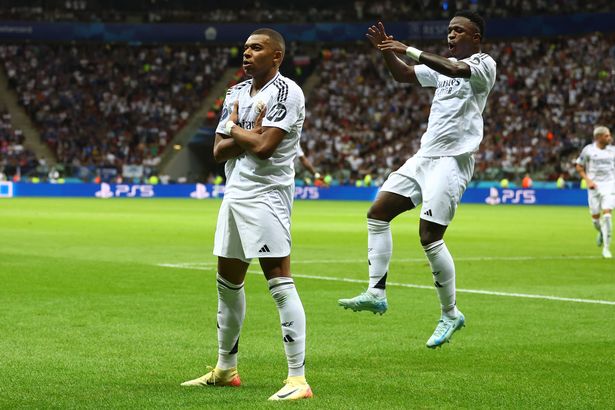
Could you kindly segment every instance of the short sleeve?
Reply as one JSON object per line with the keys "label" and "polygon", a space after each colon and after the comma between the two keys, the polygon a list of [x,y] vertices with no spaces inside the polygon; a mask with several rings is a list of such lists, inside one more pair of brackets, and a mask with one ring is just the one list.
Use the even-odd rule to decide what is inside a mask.
{"label": "short sleeve", "polygon": [[266,127],[276,127],[282,129],[288,133],[296,123],[298,119],[304,115],[305,104],[303,92],[297,85],[288,83],[284,81],[280,81],[273,84],[278,88],[278,92],[271,98],[267,104],[267,110],[262,125]]}
{"label": "short sleeve", "polygon": [[430,68],[425,65],[421,64],[421,65],[414,65],[414,71],[417,78],[422,87],[437,87],[437,83],[439,74],[438,72]]}
{"label": "short sleeve", "polygon": [[475,89],[480,90],[491,90],[495,82],[496,74],[496,63],[489,55],[482,53],[474,55],[467,59],[462,60],[469,65],[471,71],[470,82]]}
{"label": "short sleeve", "polygon": [[583,149],[576,160],[575,163],[584,167],[586,166],[588,153],[588,148],[587,146],[583,148]]}

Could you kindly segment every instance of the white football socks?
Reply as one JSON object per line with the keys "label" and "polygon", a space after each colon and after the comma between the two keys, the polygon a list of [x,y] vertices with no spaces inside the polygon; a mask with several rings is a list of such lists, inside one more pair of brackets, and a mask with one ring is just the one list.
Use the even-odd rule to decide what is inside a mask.
{"label": "white football socks", "polygon": [[455,267],[452,257],[443,240],[439,240],[423,247],[431,267],[434,280],[434,284],[439,298],[443,315],[451,318],[455,318],[460,314],[456,307]]}
{"label": "white football socks", "polygon": [[217,279],[218,303],[217,323],[218,331],[218,361],[216,367],[223,370],[237,367],[237,357],[239,337],[245,314],[246,309],[244,284],[237,285],[230,282],[225,279],[218,274]]}
{"label": "white football socks", "polygon": [[368,253],[369,275],[369,286],[368,291],[374,295],[380,297],[386,296],[386,282],[389,265],[392,253],[392,237],[389,222],[369,218],[367,219],[368,231]]}
{"label": "white football socks", "polygon": [[604,214],[602,218],[601,229],[602,234],[603,238],[603,245],[606,250],[610,247],[612,232],[612,219],[611,214]]}
{"label": "white football socks", "polygon": [[286,277],[279,277],[268,280],[269,289],[278,309],[280,318],[283,341],[288,364],[288,377],[300,376],[304,376],[305,368],[305,350],[306,328],[306,320],[303,307],[292,278]]}

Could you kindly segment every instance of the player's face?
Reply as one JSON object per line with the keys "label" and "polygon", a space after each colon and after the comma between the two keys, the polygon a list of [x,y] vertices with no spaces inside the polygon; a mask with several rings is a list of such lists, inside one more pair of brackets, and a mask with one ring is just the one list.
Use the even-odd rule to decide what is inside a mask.
{"label": "player's face", "polygon": [[277,70],[281,61],[281,52],[277,50],[274,43],[267,35],[259,34],[254,34],[249,37],[244,45],[243,62],[243,69],[249,76],[256,77],[265,76],[273,70]]}
{"label": "player's face", "polygon": [[611,144],[612,140],[612,137],[610,131],[609,132],[599,135],[597,138],[598,143],[605,146]]}
{"label": "player's face", "polygon": [[460,59],[466,58],[479,51],[480,49],[480,35],[476,26],[472,21],[464,17],[459,17],[459,16],[452,19],[449,24],[447,38],[450,52],[455,58]]}

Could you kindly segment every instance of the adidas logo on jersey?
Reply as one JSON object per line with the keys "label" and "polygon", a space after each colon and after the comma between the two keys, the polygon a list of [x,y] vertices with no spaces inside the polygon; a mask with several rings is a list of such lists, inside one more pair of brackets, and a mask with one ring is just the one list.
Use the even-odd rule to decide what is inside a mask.
{"label": "adidas logo on jersey", "polygon": [[422,214],[429,216],[432,216],[432,210],[430,209],[426,211]]}
{"label": "adidas logo on jersey", "polygon": [[259,251],[259,253],[269,253],[270,251],[269,247],[265,244]]}

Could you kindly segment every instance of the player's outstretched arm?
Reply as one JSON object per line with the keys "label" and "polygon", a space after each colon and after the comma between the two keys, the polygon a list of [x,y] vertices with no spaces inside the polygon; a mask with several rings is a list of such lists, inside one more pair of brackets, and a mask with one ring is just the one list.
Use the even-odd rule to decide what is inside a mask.
{"label": "player's outstretched arm", "polygon": [[412,48],[398,41],[391,39],[386,39],[377,46],[383,53],[388,52],[392,52],[398,54],[404,54],[440,73],[449,77],[456,78],[469,78],[471,74],[470,66],[466,63],[462,61],[452,61],[447,58],[431,53],[417,50]]}
{"label": "player's outstretched arm", "polygon": [[403,61],[396,56],[394,51],[390,50],[384,50],[379,47],[386,41],[393,41],[393,36],[387,35],[382,21],[377,23],[379,24],[369,27],[366,36],[372,45],[376,48],[382,51],[382,54],[388,69],[396,81],[404,83],[411,83],[418,84],[418,81],[414,72],[414,68]]}

